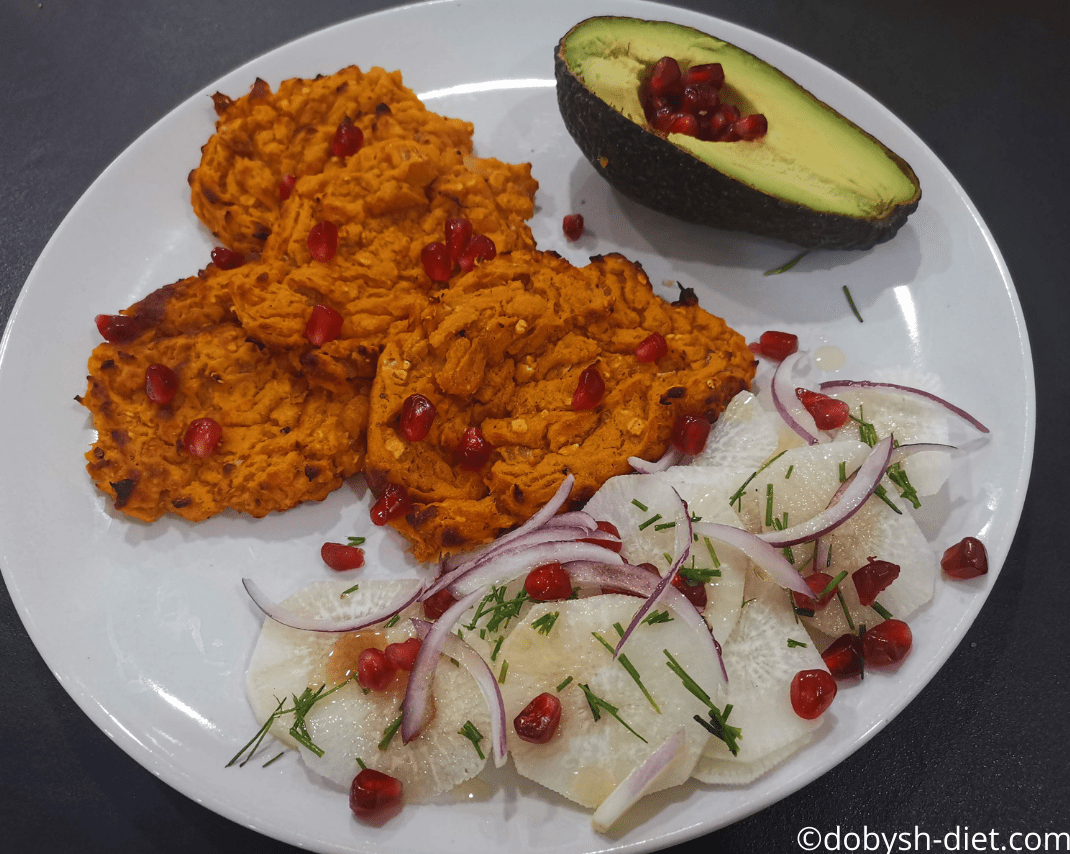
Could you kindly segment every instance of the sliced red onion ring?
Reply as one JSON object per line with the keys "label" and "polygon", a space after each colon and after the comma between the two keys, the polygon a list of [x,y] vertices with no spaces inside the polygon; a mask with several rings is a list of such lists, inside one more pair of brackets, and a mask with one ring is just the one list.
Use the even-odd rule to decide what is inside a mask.
{"label": "sliced red onion ring", "polygon": [[778,548],[756,535],[740,528],[719,523],[698,522],[694,526],[695,533],[725,544],[741,552],[782,587],[805,594],[809,598],[814,594],[794,566],[789,563]]}
{"label": "sliced red onion ring", "polygon": [[651,752],[645,760],[628,774],[597,808],[592,816],[592,826],[596,831],[604,833],[629,809],[643,796],[661,773],[675,760],[686,737],[682,729],[669,737]]}
{"label": "sliced red onion ring", "polygon": [[619,655],[621,649],[636,627],[656,603],[666,587],[671,584],[679,568],[689,555],[693,536],[692,524],[689,511],[686,503],[673,488],[673,492],[680,505],[679,510],[674,514],[675,528],[674,552],[676,556],[669,570],[661,579],[656,587],[636,613],[621,637],[614,651],[614,656]]}
{"label": "sliced red onion ring", "polygon": [[[642,596],[650,597],[660,584],[656,576],[646,570],[626,563],[619,566],[609,566],[601,562],[581,561],[565,566],[573,583],[584,589],[614,587]],[[723,678],[727,682],[727,672],[723,662],[720,645],[714,637],[710,628],[693,604],[678,590],[670,584],[659,595],[658,601],[667,606],[688,626],[696,631],[703,644],[707,646],[709,654],[717,661]]]}
{"label": "sliced red onion ring", "polygon": [[491,586],[506,583],[528,572],[538,566],[555,561],[564,564],[574,561],[590,560],[611,564],[622,564],[623,560],[618,554],[600,545],[578,541],[540,544],[521,551],[496,556],[458,578],[449,586],[454,595],[462,595]]}
{"label": "sliced red onion ring", "polygon": [[274,602],[266,596],[254,581],[243,577],[242,582],[248,594],[255,604],[271,619],[286,626],[299,630],[328,633],[341,633],[357,631],[387,620],[394,616],[418,600],[423,590],[423,585],[417,580],[413,579],[414,589],[410,591],[404,591],[389,604],[378,610],[356,618],[336,619],[311,618],[300,614],[280,604]]}
{"label": "sliced red onion ring", "polygon": [[403,740],[406,744],[415,737],[426,723],[428,714],[427,703],[435,671],[448,636],[452,634],[453,628],[467,610],[481,598],[483,590],[476,590],[453,604],[434,622],[424,638],[411,670],[402,706],[402,717],[401,732]]}
{"label": "sliced red onion ring", "polygon": [[629,457],[628,462],[636,472],[643,474],[649,474],[665,470],[680,463],[683,458],[683,452],[671,445],[657,461],[648,461],[638,457]]}
{"label": "sliced red onion ring", "polygon": [[913,387],[894,383],[884,382],[839,380],[831,380],[820,384],[821,391],[826,392],[854,388],[883,390],[929,401],[938,404],[968,423],[982,433],[990,433],[989,429],[971,415],[948,401],[932,393]]}
{"label": "sliced red onion ring", "polygon": [[791,373],[797,363],[808,354],[804,351],[798,351],[784,359],[774,372],[770,387],[771,396],[775,409],[787,425],[810,445],[828,441],[828,437],[819,431],[812,417],[798,399],[796,392],[797,384],[791,380]]}
{"label": "sliced red onion ring", "polygon": [[767,531],[756,536],[770,545],[782,548],[814,540],[842,524],[857,512],[877,487],[891,459],[893,436],[889,435],[875,445],[840,496],[839,500],[805,522],[777,531]]}
{"label": "sliced red onion ring", "polygon": [[[469,671],[484,697],[490,714],[492,751],[496,767],[503,767],[507,757],[507,737],[504,702],[497,680],[484,658],[466,642],[455,634],[451,633],[446,635],[442,650],[448,656],[456,660]],[[432,622],[413,617],[411,621],[421,639],[425,638],[433,626]]]}

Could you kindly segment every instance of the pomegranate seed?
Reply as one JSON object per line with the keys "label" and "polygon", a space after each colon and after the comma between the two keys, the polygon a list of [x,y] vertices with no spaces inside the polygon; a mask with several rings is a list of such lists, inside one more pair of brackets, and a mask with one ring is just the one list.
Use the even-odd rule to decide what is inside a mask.
{"label": "pomegranate seed", "polygon": [[766,331],[761,334],[759,341],[760,354],[775,361],[781,361],[798,350],[798,337],[794,334],[776,331]]}
{"label": "pomegranate seed", "polygon": [[867,666],[885,666],[899,662],[908,654],[912,645],[912,632],[905,622],[895,619],[887,619],[867,630],[862,636],[863,656]]}
{"label": "pomegranate seed", "polygon": [[127,315],[112,315],[98,314],[95,319],[95,323],[99,332],[106,341],[117,344],[128,343],[140,336],[147,327],[145,323],[138,318]]}
{"label": "pomegranate seed", "polygon": [[459,467],[465,470],[474,471],[480,470],[488,461],[493,447],[485,438],[479,427],[471,426],[464,431],[457,452],[457,458]]}
{"label": "pomegranate seed", "polygon": [[723,116],[730,125],[740,118],[740,112],[735,106],[728,104],[721,104],[717,109],[717,113]]}
{"label": "pomegranate seed", "polygon": [[682,82],[685,87],[691,85],[708,85],[714,89],[719,89],[723,86],[725,79],[723,68],[720,63],[710,63],[690,66],[682,76]]}
{"label": "pomegranate seed", "polygon": [[496,255],[496,247],[492,240],[485,235],[477,234],[471,238],[458,261],[458,265],[463,272],[469,272],[475,267],[476,263],[492,260]]}
{"label": "pomegranate seed", "polygon": [[386,659],[395,669],[407,671],[411,671],[422,645],[421,639],[417,637],[411,637],[400,643],[392,643],[387,646],[384,652]]}
{"label": "pomegranate seed", "polygon": [[853,633],[846,633],[837,638],[822,654],[823,661],[835,679],[845,679],[861,675],[863,670],[863,653],[861,637]]}
{"label": "pomegranate seed", "polygon": [[657,110],[654,114],[651,124],[655,131],[662,133],[667,133],[676,113],[671,107],[664,107]]}
{"label": "pomegranate seed", "polygon": [[572,409],[577,410],[589,410],[595,408],[601,401],[605,392],[605,382],[596,366],[592,365],[583,370],[580,374],[577,386],[572,399]]}
{"label": "pomegranate seed", "polygon": [[700,613],[704,611],[707,605],[708,600],[705,584],[688,582],[683,576],[678,573],[673,577],[672,584]]}
{"label": "pomegranate seed", "polygon": [[871,606],[878,595],[897,579],[900,573],[900,566],[870,556],[867,564],[854,572],[852,576],[858,596],[860,604],[864,606]]}
{"label": "pomegranate seed", "polygon": [[727,115],[719,109],[717,109],[709,115],[708,119],[709,125],[706,134],[708,139],[714,139],[730,127],[731,122]]}
{"label": "pomegranate seed", "polygon": [[588,538],[580,540],[582,542],[590,543],[604,547],[616,553],[620,553],[623,546],[618,529],[610,522],[604,520],[596,522],[596,529],[600,532],[608,534],[617,539],[611,540]]}
{"label": "pomegranate seed", "polygon": [[533,699],[514,719],[513,725],[518,737],[527,742],[537,744],[546,744],[552,739],[560,723],[562,708],[558,697],[548,692],[544,692]]}
{"label": "pomegranate seed", "polygon": [[403,794],[403,785],[401,781],[391,776],[369,768],[364,768],[353,779],[350,792],[350,807],[355,816],[365,821],[377,823],[393,816],[401,806]]}
{"label": "pomegranate seed", "polygon": [[658,361],[668,353],[668,346],[665,337],[659,333],[655,332],[645,338],[635,349],[634,354],[639,362],[644,363],[652,363]]}
{"label": "pomegranate seed", "polygon": [[222,439],[222,426],[212,418],[199,418],[189,424],[182,440],[184,448],[192,455],[199,458],[204,458],[210,455]]}
{"label": "pomegranate seed", "polygon": [[312,309],[305,331],[305,338],[318,347],[337,339],[341,332],[344,320],[341,314],[329,306],[317,304]]}
{"label": "pomegranate seed", "polygon": [[583,235],[584,229],[584,223],[583,216],[579,214],[566,215],[563,219],[563,231],[567,239],[571,241],[577,240]]}
{"label": "pomegranate seed", "polygon": [[421,252],[421,262],[425,272],[432,281],[439,282],[447,282],[451,276],[453,266],[450,257],[450,251],[446,244],[439,242],[433,242],[424,246]]}
{"label": "pomegranate seed", "polygon": [[768,129],[768,125],[766,117],[762,114],[752,114],[738,119],[732,123],[732,129],[741,139],[750,141],[759,139],[765,136]]}
{"label": "pomegranate seed", "polygon": [[402,405],[399,425],[402,436],[410,442],[418,442],[427,437],[436,415],[436,410],[433,404],[425,396],[418,394],[412,394],[406,398]]}
{"label": "pomegranate seed", "polygon": [[682,74],[677,60],[669,56],[665,56],[657,61],[652,71],[649,83],[650,90],[653,95],[676,94],[682,91]]}
{"label": "pomegranate seed", "polygon": [[309,233],[307,243],[309,252],[314,260],[326,263],[333,259],[337,251],[338,241],[338,229],[334,224],[328,221],[321,221],[312,227]]}
{"label": "pomegranate seed", "polygon": [[567,599],[571,597],[573,591],[570,577],[568,573],[559,562],[555,561],[538,566],[529,572],[525,580],[524,589],[531,598],[541,602]]}
{"label": "pomegranate seed", "polygon": [[681,100],[680,111],[686,113],[697,116],[701,113],[712,113],[719,105],[719,95],[716,89],[707,85],[690,85],[685,87]]}
{"label": "pomegranate seed", "polygon": [[345,571],[360,568],[364,563],[364,553],[361,548],[344,544],[332,542],[325,542],[321,547],[321,557],[324,563],[334,571]]}
{"label": "pomegranate seed", "polygon": [[696,415],[688,415],[684,414],[677,417],[672,429],[671,440],[673,445],[682,452],[689,455],[697,455],[704,449],[711,427],[709,421],[704,417]]}
{"label": "pomegranate seed", "polygon": [[849,421],[850,413],[848,404],[844,401],[832,398],[821,393],[804,388],[796,388],[796,395],[807,411],[813,418],[818,429],[825,430],[833,430],[842,427]]}
{"label": "pomegranate seed", "polygon": [[804,579],[814,594],[810,598],[798,592],[793,592],[795,607],[806,610],[820,610],[827,606],[836,593],[838,585],[819,599],[815,598],[833,581],[833,577],[826,573],[816,572]]}
{"label": "pomegranate seed", "polygon": [[680,112],[674,116],[668,128],[668,132],[693,136],[697,135],[698,124],[696,116]]}
{"label": "pomegranate seed", "polygon": [[799,717],[808,720],[816,719],[828,709],[835,697],[838,689],[835,680],[829,672],[819,669],[799,671],[794,677],[790,686],[790,698],[793,709]]}
{"label": "pomegranate seed", "polygon": [[412,510],[412,502],[407,490],[402,485],[389,484],[373,505],[370,511],[371,521],[379,527],[394,519],[406,516]]}
{"label": "pomegranate seed", "polygon": [[967,537],[945,551],[941,560],[941,567],[948,576],[958,579],[967,579],[986,574],[988,570],[987,555],[984,544],[978,539],[973,537]]}
{"label": "pomegranate seed", "polygon": [[278,184],[278,189],[280,201],[286,201],[290,196],[296,184],[296,177],[292,174],[286,174],[280,180]]}
{"label": "pomegranate seed", "polygon": [[730,127],[723,131],[717,136],[716,141],[721,142],[731,142],[738,141],[742,138]]}
{"label": "pomegranate seed", "polygon": [[465,249],[473,236],[473,225],[467,218],[461,217],[447,219],[445,226],[446,245],[449,251],[449,257],[451,265],[459,263]]}
{"label": "pomegranate seed", "polygon": [[146,370],[146,379],[145,388],[147,397],[154,403],[158,405],[165,405],[173,399],[178,389],[178,376],[168,367],[161,364],[150,364]]}
{"label": "pomegranate seed", "polygon": [[339,124],[332,141],[332,154],[340,158],[345,159],[359,151],[364,142],[364,135],[360,128],[352,124],[347,117]]}
{"label": "pomegranate seed", "polygon": [[211,260],[216,267],[222,270],[228,270],[237,268],[243,265],[245,261],[244,255],[224,247],[215,247],[211,253]]}
{"label": "pomegranate seed", "polygon": [[422,608],[427,619],[434,621],[440,617],[457,601],[449,591],[448,589],[444,588],[422,602]]}
{"label": "pomegranate seed", "polygon": [[372,647],[361,651],[358,657],[357,669],[358,683],[364,688],[374,691],[380,691],[390,686],[397,669],[388,660],[383,650]]}

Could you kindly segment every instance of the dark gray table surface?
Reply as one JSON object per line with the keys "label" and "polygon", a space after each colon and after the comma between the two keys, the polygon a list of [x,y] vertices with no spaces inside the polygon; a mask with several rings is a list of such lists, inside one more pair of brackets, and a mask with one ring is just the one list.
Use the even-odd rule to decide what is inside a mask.
{"label": "dark gray table surface", "polygon": [[[1013,833],[1064,832],[1061,850],[1070,850],[1070,778],[1068,767],[1070,565],[1062,536],[1067,527],[1067,428],[1070,418],[1066,357],[1070,252],[1070,39],[1066,2],[1019,2],[731,0],[680,3],[752,28],[803,51],[843,74],[891,109],[933,149],[963,186],[994,235],[1020,294],[1033,347],[1038,393],[1036,460],[1021,525],[1002,573],[973,628],[930,685],[885,729],[833,772],[765,811],[675,850],[746,852],[795,851],[799,828],[927,832],[939,851],[945,834],[967,826],[1004,845]],[[231,68],[299,36],[363,13],[398,4],[376,0],[319,0],[315,2],[176,0],[170,2],[1,0],[0,25],[0,325],[4,324],[37,257],[65,215],[104,168],[158,118]],[[0,590],[0,845],[9,852],[211,852],[295,850],[230,822],[172,790],[111,743],[74,704],[35,651],[5,590]],[[967,346],[984,346],[985,330],[980,328]],[[1042,837],[1019,836],[1016,842],[1041,844]],[[0,476],[0,489],[19,488]]]}

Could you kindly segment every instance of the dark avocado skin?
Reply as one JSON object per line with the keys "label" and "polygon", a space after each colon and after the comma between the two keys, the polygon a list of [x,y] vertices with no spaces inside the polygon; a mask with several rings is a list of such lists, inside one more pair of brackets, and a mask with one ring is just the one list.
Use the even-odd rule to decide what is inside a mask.
{"label": "dark avocado skin", "polygon": [[[555,49],[555,71],[559,109],[568,131],[597,172],[621,193],[650,208],[690,222],[769,237],[808,248],[867,249],[891,239],[917,207],[921,194],[920,189],[912,201],[892,209],[885,217],[866,219],[820,212],[756,190],[725,175],[646,128],[629,120],[584,86],[562,58],[567,34]],[[889,150],[889,155],[918,183],[909,165]]]}

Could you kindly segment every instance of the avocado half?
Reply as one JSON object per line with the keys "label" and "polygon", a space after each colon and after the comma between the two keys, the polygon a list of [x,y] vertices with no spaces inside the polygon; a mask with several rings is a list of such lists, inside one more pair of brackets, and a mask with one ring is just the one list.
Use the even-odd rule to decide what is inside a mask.
{"label": "avocado half", "polygon": [[[865,249],[890,239],[917,207],[922,192],[917,176],[902,158],[768,63],[731,44],[687,26],[625,17],[594,17],[577,24],[559,42],[554,55],[559,107],[566,127],[594,168],[622,193],[651,208],[688,221],[775,238],[810,248]],[[640,100],[640,86],[663,55],[676,58],[684,70],[693,64],[722,63],[726,80],[720,99],[739,107],[742,114],[763,113],[768,121],[768,132],[761,140],[729,142],[704,141],[682,134],[657,135],[647,124]]]}

